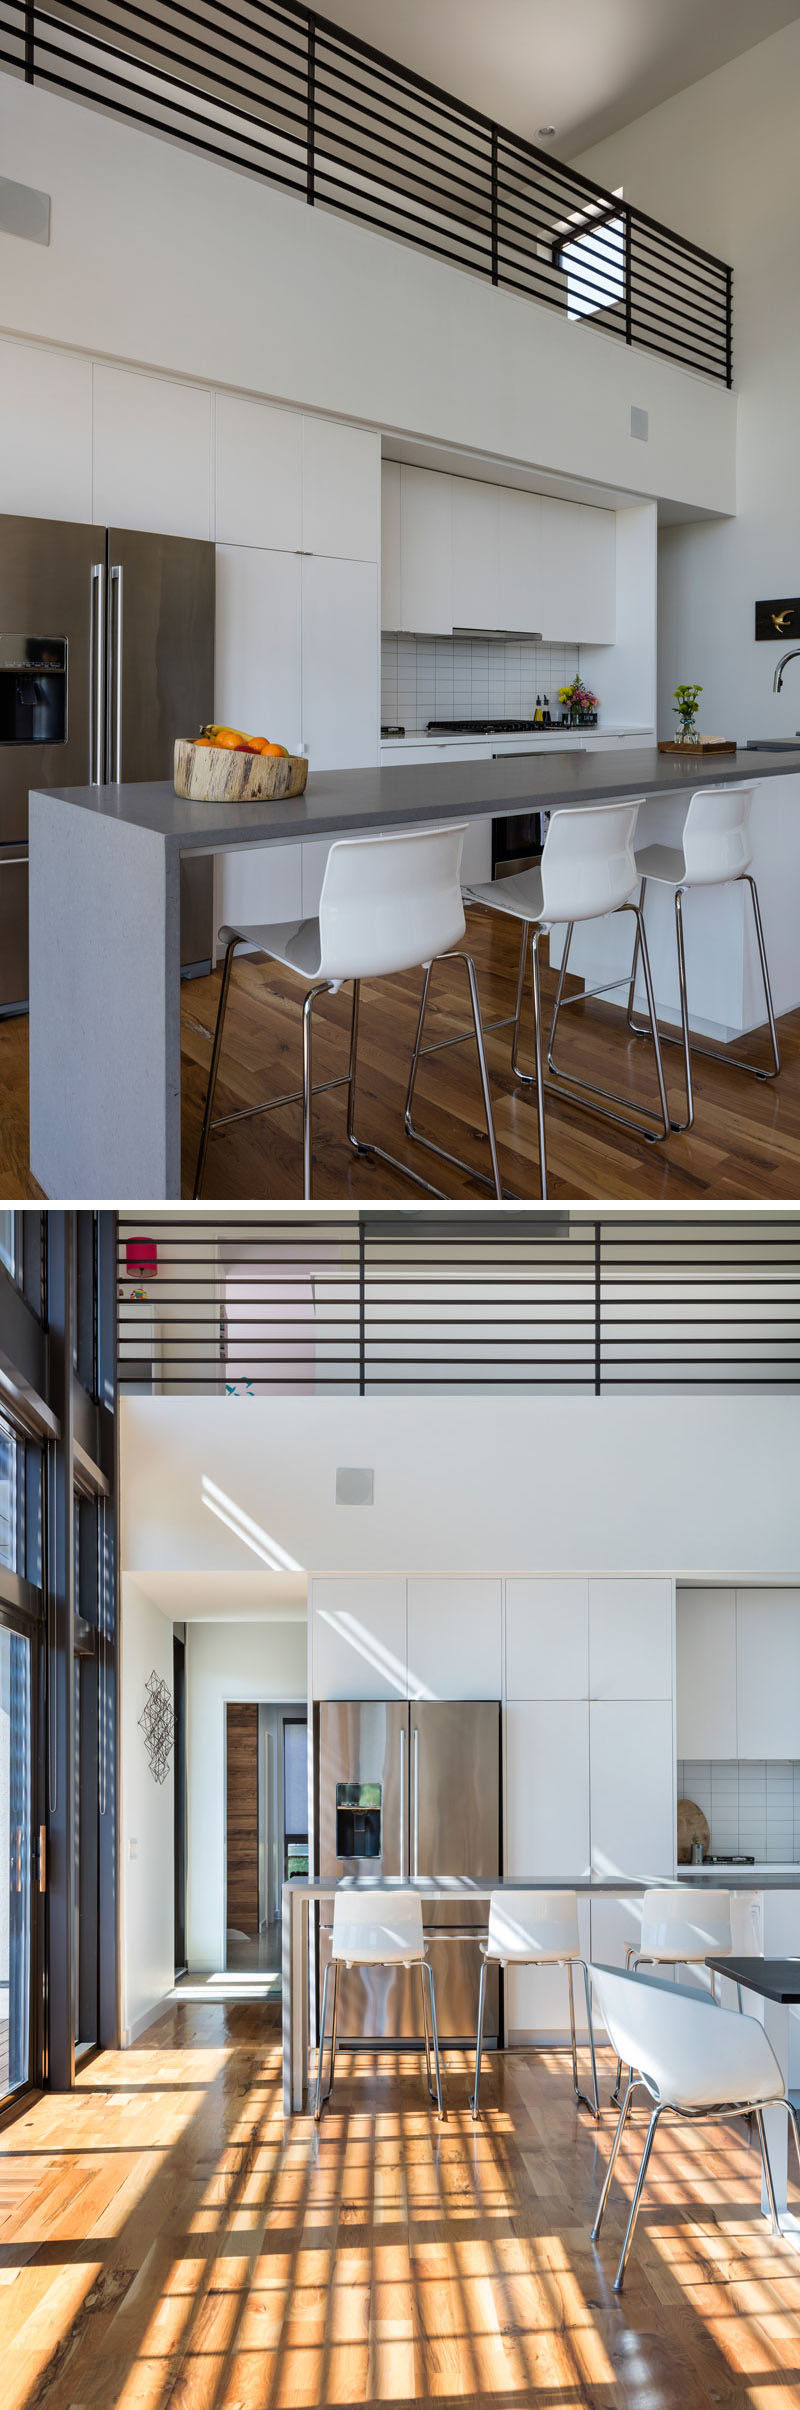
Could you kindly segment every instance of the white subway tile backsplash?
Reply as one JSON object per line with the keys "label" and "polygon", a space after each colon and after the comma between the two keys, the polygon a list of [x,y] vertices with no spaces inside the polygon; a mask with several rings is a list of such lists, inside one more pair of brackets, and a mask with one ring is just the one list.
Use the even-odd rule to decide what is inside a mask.
{"label": "white subway tile backsplash", "polygon": [[424,731],[429,718],[532,718],[537,698],[547,695],[554,719],[559,712],[558,689],[579,673],[578,648],[533,643],[529,641],[489,642],[483,639],[383,635],[382,644],[381,679],[381,713],[383,722],[401,723],[409,730]]}
{"label": "white subway tile backsplash", "polygon": [[677,1762],[678,1796],[692,1799],[709,1820],[712,1853],[745,1853],[764,1863],[800,1861],[800,1761],[683,1761]]}

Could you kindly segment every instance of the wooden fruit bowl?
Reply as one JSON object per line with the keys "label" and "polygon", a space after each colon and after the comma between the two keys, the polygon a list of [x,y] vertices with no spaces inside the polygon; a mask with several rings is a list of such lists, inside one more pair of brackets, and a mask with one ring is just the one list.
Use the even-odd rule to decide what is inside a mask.
{"label": "wooden fruit bowl", "polygon": [[309,765],[306,756],[265,755],[235,751],[222,747],[198,745],[188,740],[176,739],[174,751],[174,785],[176,793],[184,798],[221,804],[298,797],[305,791]]}

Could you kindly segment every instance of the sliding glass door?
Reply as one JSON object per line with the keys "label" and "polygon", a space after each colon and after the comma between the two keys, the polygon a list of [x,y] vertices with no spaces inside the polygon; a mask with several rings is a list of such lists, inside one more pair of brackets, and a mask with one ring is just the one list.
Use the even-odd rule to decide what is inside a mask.
{"label": "sliding glass door", "polygon": [[4,1870],[0,1884],[0,2103],[31,2080],[33,1883],[32,1785],[33,1773],[33,1693],[30,1637],[6,1623],[0,1610],[0,1866]]}

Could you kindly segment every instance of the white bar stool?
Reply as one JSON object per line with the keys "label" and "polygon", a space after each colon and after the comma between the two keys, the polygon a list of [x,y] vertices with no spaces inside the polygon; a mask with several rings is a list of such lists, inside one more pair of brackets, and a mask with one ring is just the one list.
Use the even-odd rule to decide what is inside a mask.
{"label": "white bar stool", "polygon": [[[312,1194],[312,1010],[316,997],[352,981],[353,997],[348,1074],[324,1085],[348,1087],[347,1135],[354,1152],[384,1161],[434,1197],[443,1193],[380,1147],[356,1136],[355,1107],[360,980],[425,967],[423,1015],[434,961],[446,959],[463,963],[469,988],[492,1169],[491,1179],[424,1139],[422,1143],[502,1198],[476,977],[471,957],[457,951],[466,929],[460,883],[461,858],[465,824],[336,841],[330,848],[317,917],[293,923],[223,927],[218,934],[226,949],[194,1189],[195,1200],[201,1192],[209,1140],[213,1130],[292,1102],[302,1102],[304,1198]],[[304,981],[302,1089],[212,1119],[233,961],[237,949],[246,944],[264,952]],[[421,1014],[406,1105],[407,1115],[419,1055]]]}
{"label": "white bar stool", "polygon": [[[646,936],[637,890],[637,873],[633,842],[640,803],[637,799],[552,812],[539,867],[465,890],[468,900],[517,919],[522,925],[511,1066],[517,1078],[536,1087],[540,1167],[540,1194],[547,1197],[544,1093],[570,1092],[572,1101],[650,1141],[669,1137],[670,1128]],[[559,1068],[554,1059],[554,1044],[575,923],[629,911],[636,921],[636,961],[641,953],[647,991],[660,1105],[659,1114],[629,1098],[576,1079]],[[540,939],[559,923],[567,927],[547,1056],[551,1082],[543,1080],[539,956]],[[531,963],[535,1073],[524,1073],[518,1059],[525,972],[529,950]],[[415,1055],[409,1092],[410,1106],[416,1069]],[[624,1114],[607,1110],[608,1105],[625,1106]],[[589,994],[606,992],[606,987],[585,991]],[[414,1133],[407,1111],[406,1128]]]}
{"label": "white bar stool", "polygon": [[694,2120],[738,2115],[755,2116],[773,2232],[780,2233],[763,2113],[765,2107],[782,2102],[791,2120],[800,2163],[800,2140],[794,2107],[786,2094],[778,2061],[761,2024],[754,2018],[725,2010],[707,1996],[648,1977],[639,1977],[608,1967],[591,1965],[592,1981],[609,2038],[623,2061],[642,2071],[627,2085],[591,2237],[594,2242],[599,2236],[618,2152],[635,2088],[645,2090],[653,2105],[613,2289],[622,2290],[650,2156],[660,2118],[667,2109]]}
{"label": "white bar stool", "polygon": [[[730,1894],[723,1889],[705,1889],[689,1894],[689,1887],[652,1887],[644,1893],[639,1941],[626,1946],[626,1970],[635,1972],[644,1965],[673,1968],[703,1966],[708,1956],[730,1955],[733,1949]],[[622,2063],[618,2063],[612,2102],[618,2103]],[[711,1996],[715,1997],[715,1975],[711,1970]],[[742,2007],[741,1986],[736,1985],[740,2013]]]}
{"label": "white bar stool", "polygon": [[[434,1977],[426,1952],[420,1895],[410,1891],[376,1886],[364,1892],[344,1892],[335,1894],[331,1958],[325,1968],[319,2040],[315,2114],[317,2122],[331,2094],[334,2082],[339,1973],[341,1967],[401,1966],[419,1968],[428,2089],[442,2115],[442,2092]],[[329,1981],[332,1973],[334,1984],[328,2088],[324,2093],[322,2087]],[[435,2089],[431,2078],[431,2041],[435,2068]]]}
{"label": "white bar stool", "polygon": [[[580,1944],[577,1895],[571,1891],[517,1890],[512,1893],[493,1894],[490,1899],[487,1942],[482,1945],[483,1960],[480,1977],[474,2089],[470,2104],[474,2119],[478,2116],[486,1975],[490,1966],[559,1964],[567,1967],[568,1976],[573,2084],[576,2101],[590,2109],[595,2119],[600,2115],[589,1977]],[[593,2080],[593,2100],[579,2088],[574,2001],[573,1968],[580,1965],[583,1973]]]}
{"label": "white bar stool", "polygon": [[[656,843],[636,852],[636,866],[641,878],[640,901],[643,913],[647,885],[650,881],[673,890],[679,983],[681,1035],[660,1029],[661,1041],[683,1046],[686,1091],[686,1120],[672,1125],[675,1130],[691,1129],[694,1117],[691,1059],[692,1052],[741,1070],[763,1082],[777,1077],[781,1069],[764,935],[756,882],[751,873],[752,847],[749,824],[754,789],[748,787],[706,788],[692,795],[684,825],[680,850]],[[683,901],[692,888],[729,885],[738,882],[746,884],[750,891],[771,1044],[772,1068],[757,1066],[701,1043],[690,1033],[685,953]],[[638,954],[637,938],[629,992],[628,1023],[634,1034],[647,1034],[633,1013]]]}

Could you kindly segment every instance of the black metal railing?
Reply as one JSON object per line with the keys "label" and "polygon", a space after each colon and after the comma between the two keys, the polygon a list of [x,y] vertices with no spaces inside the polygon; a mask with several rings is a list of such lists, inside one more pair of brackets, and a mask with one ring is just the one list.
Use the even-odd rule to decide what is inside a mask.
{"label": "black metal railing", "polygon": [[[425,1212],[220,1215],[166,1213],[138,1224],[122,1220],[119,1235],[119,1382],[126,1391],[219,1395],[472,1393],[779,1392],[800,1387],[800,1215],[561,1214]],[[156,1242],[157,1271],[139,1281],[126,1253],[130,1237]]]}
{"label": "black metal railing", "polygon": [[157,8],[132,0],[96,0],[95,6],[37,6],[30,0],[0,0],[0,64],[21,77],[101,107],[336,211],[576,319],[593,320],[603,331],[732,384],[732,279],[724,263],[553,156],[532,145],[294,0],[252,0],[246,9],[223,0],[160,0]]}

